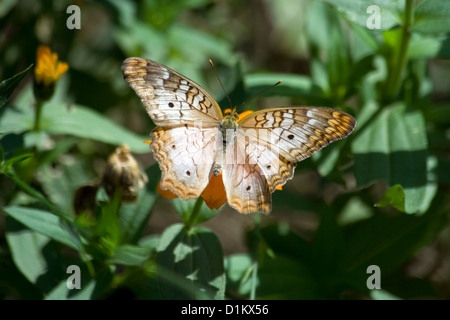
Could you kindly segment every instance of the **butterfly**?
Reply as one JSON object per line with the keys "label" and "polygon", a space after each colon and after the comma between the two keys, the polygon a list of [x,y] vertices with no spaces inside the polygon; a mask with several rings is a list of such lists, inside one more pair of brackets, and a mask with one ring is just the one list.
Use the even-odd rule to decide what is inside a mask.
{"label": "butterfly", "polygon": [[160,189],[169,190],[182,199],[198,198],[206,187],[212,175],[222,174],[228,204],[241,213],[262,212],[268,214],[271,210],[271,194],[293,177],[296,163],[307,158],[330,143],[348,136],[354,129],[356,122],[352,116],[342,111],[323,107],[281,107],[258,110],[241,118],[234,109],[223,114],[217,102],[198,84],[168,67],[154,61],[135,57],[124,60],[122,67],[124,78],[140,98],[146,110],[156,127],[151,134],[152,141],[150,146],[162,172]]}

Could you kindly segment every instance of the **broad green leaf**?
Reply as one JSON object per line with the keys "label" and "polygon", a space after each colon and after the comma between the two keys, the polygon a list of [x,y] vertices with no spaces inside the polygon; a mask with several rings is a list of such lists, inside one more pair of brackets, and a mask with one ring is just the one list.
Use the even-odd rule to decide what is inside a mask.
{"label": "broad green leaf", "polygon": [[47,237],[34,231],[22,227],[15,221],[9,221],[8,231],[6,233],[6,237],[15,265],[30,282],[36,284],[39,277],[45,274],[48,266],[46,261],[41,252],[45,246],[49,243],[50,239]]}
{"label": "broad green leaf", "polygon": [[364,27],[371,25],[371,19],[376,18],[372,15],[377,15],[379,11],[380,26],[380,30],[388,30],[397,24],[401,24],[400,12],[403,12],[403,2],[398,0],[361,0],[357,1],[347,0],[323,0],[326,2],[336,7],[338,11],[342,13],[347,19]]}
{"label": "broad green leaf", "polygon": [[413,59],[417,59],[432,58],[438,56],[441,49],[442,45],[446,38],[444,37],[430,37],[422,36],[417,34],[413,34],[409,45],[408,52],[408,58]]}
{"label": "broad green leaf", "polygon": [[59,252],[59,246],[49,238],[34,231],[26,228],[21,224],[9,216],[7,219],[7,230],[6,237],[15,265],[30,282],[34,284],[43,292],[48,292],[54,287],[62,276],[61,268],[60,267],[63,262]]}
{"label": "broad green leaf", "polygon": [[150,259],[154,255],[156,251],[156,247],[148,247],[129,245],[123,245],[116,247],[114,252],[112,256],[108,261],[109,264],[116,264],[128,266],[140,266]]}
{"label": "broad green leaf", "polygon": [[[350,25],[352,32],[348,35],[350,39],[348,40],[350,52],[352,56],[353,61],[357,64],[365,57],[373,55],[374,51],[377,51],[381,44],[377,40],[375,34],[369,29],[365,25],[364,27],[356,24],[352,24]],[[356,67],[356,65],[353,66]]]}
{"label": "broad green leaf", "polygon": [[[437,164],[437,158],[429,156],[427,162],[427,183],[424,189],[420,190],[421,203],[418,203],[418,212],[423,213],[427,211],[436,193],[437,189],[437,178],[435,172]],[[380,201],[375,205],[381,207],[391,205],[399,211],[406,212],[405,205],[405,193],[401,185],[396,184],[388,189],[385,193]],[[409,197],[415,197],[414,193],[410,192]]]}
{"label": "broad green leaf", "polygon": [[401,102],[397,104],[385,107],[381,110],[375,111],[366,106],[360,116],[363,127],[353,139],[353,152],[355,156],[355,174],[358,186],[365,186],[377,180],[383,180],[390,186],[400,184],[405,192],[405,212],[410,213],[424,212],[429,204],[428,200],[425,206],[423,202],[431,197],[426,193],[433,190],[428,188],[428,181],[427,172],[430,168],[427,164],[427,140],[424,120],[420,110],[409,110]]}
{"label": "broad green leaf", "polygon": [[67,228],[63,227],[62,223],[59,217],[47,211],[31,208],[9,206],[2,209],[10,216],[29,228],[55,240],[79,251],[81,244],[76,241],[73,235],[69,232]]}
{"label": "broad green leaf", "polygon": [[[149,146],[142,142],[149,137],[139,136],[119,126],[95,111],[85,107],[77,105],[73,105],[68,108],[55,101],[43,105],[41,124],[41,129],[46,132],[52,134],[64,134],[82,138],[90,139],[114,145],[128,144],[132,152],[139,153],[145,153],[149,152]],[[19,133],[33,129],[34,113],[32,109],[26,111],[22,108],[18,110],[12,109],[8,109],[0,120],[0,127],[3,132],[14,133]]]}
{"label": "broad green leaf", "polygon": [[95,140],[106,143],[117,145],[127,144],[130,148],[132,152],[139,153],[149,153],[149,146],[142,142],[149,137],[139,136],[119,126],[100,114],[88,108],[81,106],[72,106],[69,110],[59,105],[47,105],[42,108],[44,108],[42,118],[42,128],[53,134],[65,134],[83,138]]}
{"label": "broad green leaf", "polygon": [[431,34],[444,34],[450,32],[449,18],[450,14],[450,3],[447,1],[441,1],[425,0],[420,2],[415,11],[414,22],[412,29],[413,31],[422,33]]}
{"label": "broad green leaf", "polygon": [[[157,258],[161,294],[164,299],[190,299],[202,297],[207,297],[215,299],[223,299],[225,287],[225,276],[223,264],[223,251],[219,240],[212,232],[205,228],[194,228],[187,232],[182,224],[175,224],[166,229],[161,237],[158,249]],[[167,273],[162,273],[161,270],[168,270],[170,274],[180,277],[184,281],[178,282],[173,282],[173,278],[167,276]]]}
{"label": "broad green leaf", "polygon": [[[8,79],[1,82],[0,85],[0,110],[4,107],[9,99],[9,98],[13,92],[22,80],[27,74],[30,69],[31,69],[32,65],[31,65],[23,71]],[[4,131],[4,129],[0,129],[0,133]],[[1,7],[0,10],[1,12]]]}

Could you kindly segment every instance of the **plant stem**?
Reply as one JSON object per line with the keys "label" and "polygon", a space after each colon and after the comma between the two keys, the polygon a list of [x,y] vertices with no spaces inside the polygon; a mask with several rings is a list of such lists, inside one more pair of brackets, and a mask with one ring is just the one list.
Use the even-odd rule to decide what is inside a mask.
{"label": "plant stem", "polygon": [[255,300],[256,294],[257,280],[259,263],[260,233],[260,227],[261,215],[262,214],[258,213],[254,215],[255,227],[255,241],[253,250],[252,255],[253,264],[252,277],[252,282],[250,296],[250,300]]}
{"label": "plant stem", "polygon": [[200,197],[196,200],[196,202],[193,209],[192,210],[190,217],[187,224],[186,225],[186,229],[188,230],[193,226],[194,226],[197,220],[198,216],[200,212],[200,209],[203,203],[203,199],[204,198]]}
{"label": "plant stem", "polygon": [[387,93],[386,97],[388,101],[392,101],[397,95],[402,81],[402,77],[403,73],[406,63],[409,44],[411,36],[411,32],[410,28],[413,22],[414,12],[414,0],[406,0],[405,5],[404,19],[403,21],[401,38],[400,47],[397,52],[395,64],[392,66],[394,69],[389,80],[387,82],[388,85],[386,89]]}
{"label": "plant stem", "polygon": [[43,104],[43,100],[38,98],[36,102],[35,117],[33,131],[39,131],[40,129],[40,124],[42,109]]}
{"label": "plant stem", "polygon": [[48,208],[48,209],[61,218],[65,221],[71,221],[70,217],[69,217],[54,205],[26,183],[19,178],[15,173],[13,170],[9,170],[5,172],[5,175],[9,178],[23,191],[36,199]]}

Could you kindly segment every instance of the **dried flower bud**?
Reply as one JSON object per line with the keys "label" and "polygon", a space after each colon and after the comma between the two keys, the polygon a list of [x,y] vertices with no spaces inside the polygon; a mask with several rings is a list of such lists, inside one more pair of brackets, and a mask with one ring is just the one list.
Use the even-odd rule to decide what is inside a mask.
{"label": "dried flower bud", "polygon": [[148,179],[145,173],[141,171],[137,162],[131,154],[128,146],[122,145],[116,149],[114,153],[109,157],[108,162],[102,181],[102,185],[105,189],[108,195],[111,197],[118,188],[122,191],[122,201],[127,202],[134,202],[137,198],[137,192],[147,183]]}

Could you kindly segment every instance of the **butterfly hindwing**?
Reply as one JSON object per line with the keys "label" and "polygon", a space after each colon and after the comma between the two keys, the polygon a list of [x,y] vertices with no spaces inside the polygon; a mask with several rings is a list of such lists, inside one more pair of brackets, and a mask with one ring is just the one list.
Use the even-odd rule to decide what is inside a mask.
{"label": "butterfly hindwing", "polygon": [[162,171],[162,175],[160,183],[160,188],[164,190],[168,189],[179,196],[182,199],[198,198],[206,187],[212,174],[212,169],[216,156],[218,148],[221,142],[217,140],[217,130],[213,128],[202,128],[185,125],[177,127],[166,127],[160,126],[155,128],[152,133],[152,138],[151,147]]}

